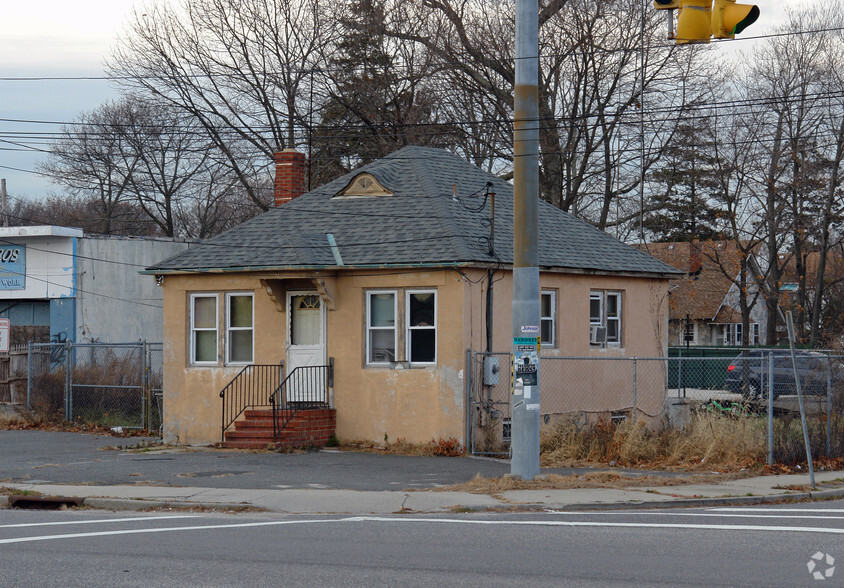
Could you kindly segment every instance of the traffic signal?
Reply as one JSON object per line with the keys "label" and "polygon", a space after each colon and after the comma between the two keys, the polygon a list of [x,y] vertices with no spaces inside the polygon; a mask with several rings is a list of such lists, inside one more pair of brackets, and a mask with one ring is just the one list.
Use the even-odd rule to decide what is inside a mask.
{"label": "traffic signal", "polygon": [[676,44],[701,43],[709,43],[710,37],[721,39],[731,39],[758,19],[760,12],[756,5],[737,4],[734,0],[714,0],[714,6],[712,0],[654,0],[654,8],[660,10],[678,10],[676,22],[676,34],[671,33],[672,27],[669,27],[669,38],[674,37]]}
{"label": "traffic signal", "polygon": [[675,40],[676,44],[699,43],[708,43],[711,35],[711,10],[712,0],[681,0],[681,5],[677,15],[677,28]]}
{"label": "traffic signal", "polygon": [[738,4],[733,0],[714,0],[711,16],[711,31],[713,37],[721,39],[733,39],[734,35],[740,33],[751,24],[758,19],[760,12],[758,7],[754,5]]}

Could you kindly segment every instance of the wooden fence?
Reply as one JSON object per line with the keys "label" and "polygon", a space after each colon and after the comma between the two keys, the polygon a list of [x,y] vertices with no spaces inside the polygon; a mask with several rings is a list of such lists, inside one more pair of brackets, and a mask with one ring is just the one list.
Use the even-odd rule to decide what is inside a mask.
{"label": "wooden fence", "polygon": [[9,352],[0,353],[0,403],[25,404],[27,391],[27,373],[28,349],[26,344],[12,345]]}

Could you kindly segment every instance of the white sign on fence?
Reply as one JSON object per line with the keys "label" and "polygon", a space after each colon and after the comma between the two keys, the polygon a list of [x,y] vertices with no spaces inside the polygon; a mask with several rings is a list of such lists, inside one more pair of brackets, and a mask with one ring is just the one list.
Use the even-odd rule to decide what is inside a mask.
{"label": "white sign on fence", "polygon": [[0,352],[8,352],[10,347],[10,319],[6,318],[0,318]]}

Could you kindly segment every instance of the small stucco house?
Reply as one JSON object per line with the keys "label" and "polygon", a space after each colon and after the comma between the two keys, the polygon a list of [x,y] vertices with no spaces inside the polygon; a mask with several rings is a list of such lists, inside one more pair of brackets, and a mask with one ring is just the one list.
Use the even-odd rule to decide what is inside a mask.
{"label": "small stucco house", "polygon": [[[164,438],[167,443],[204,444],[219,442],[230,421],[246,417],[238,411],[267,404],[278,377],[259,390],[254,382],[239,392],[233,382],[251,366],[280,366],[281,379],[310,366],[330,366],[330,376],[305,389],[308,384],[299,379],[296,403],[303,409],[327,409],[339,440],[396,440],[426,442],[439,437],[464,441],[467,418],[467,350],[509,351],[511,344],[513,186],[442,149],[407,147],[304,194],[304,156],[289,150],[276,155],[276,208],[145,270],[159,277],[164,293]],[[668,282],[678,271],[544,202],[540,206],[541,354],[561,356],[662,356],[666,353]],[[233,409],[220,398],[225,387],[227,398],[242,397]],[[292,400],[290,385],[274,402]]]}

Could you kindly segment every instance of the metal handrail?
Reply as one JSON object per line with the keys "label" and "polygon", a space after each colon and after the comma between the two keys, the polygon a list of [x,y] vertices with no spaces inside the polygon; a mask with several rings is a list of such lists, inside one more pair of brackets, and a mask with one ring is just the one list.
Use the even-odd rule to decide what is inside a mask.
{"label": "metal handrail", "polygon": [[274,436],[276,440],[300,409],[317,408],[324,408],[329,406],[329,389],[333,387],[333,357],[327,365],[309,366],[300,366],[292,370],[269,397],[273,412],[273,422]]}
{"label": "metal handrail", "polygon": [[278,389],[284,370],[284,362],[277,364],[251,364],[246,366],[221,390],[219,395],[222,400],[222,423],[221,432],[222,440],[225,440],[225,432],[237,419],[244,411],[248,409],[273,407],[269,397]]}

